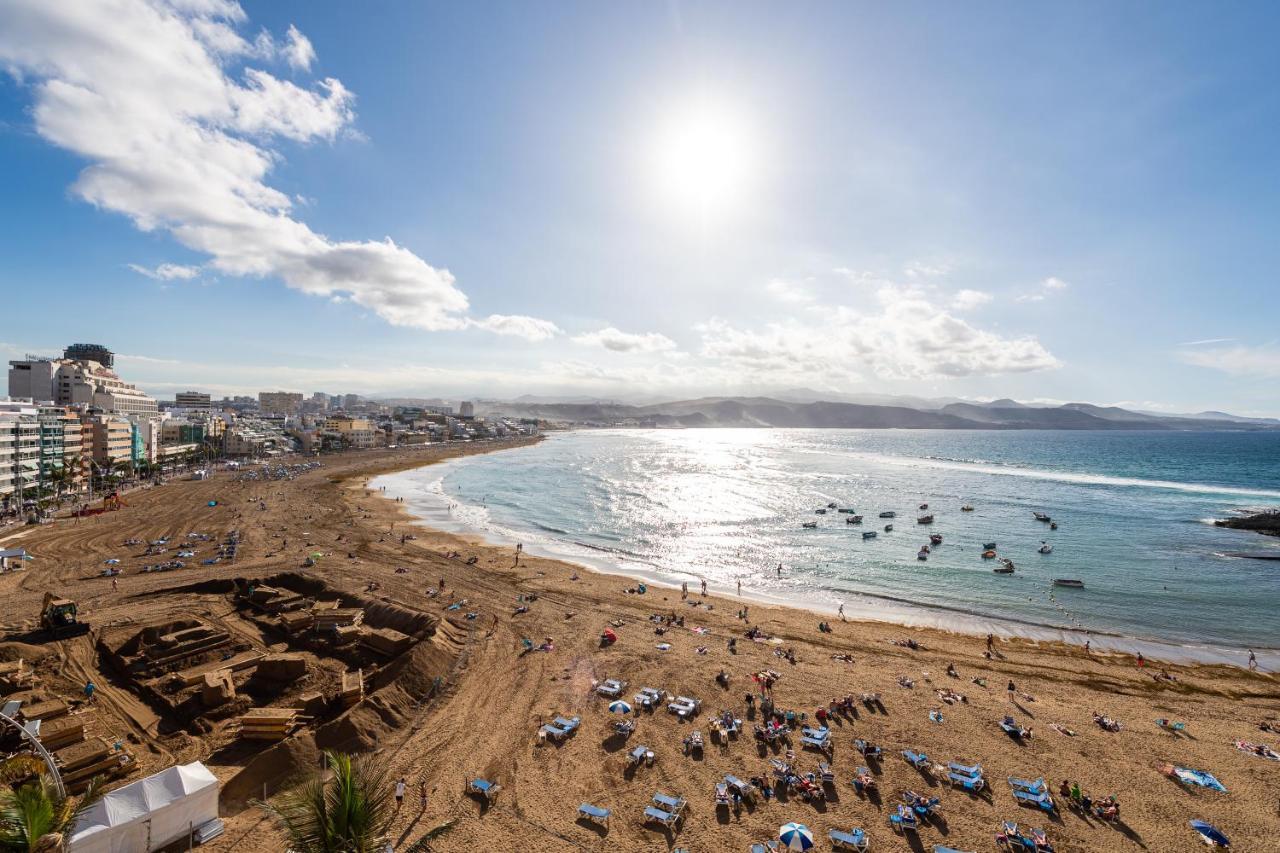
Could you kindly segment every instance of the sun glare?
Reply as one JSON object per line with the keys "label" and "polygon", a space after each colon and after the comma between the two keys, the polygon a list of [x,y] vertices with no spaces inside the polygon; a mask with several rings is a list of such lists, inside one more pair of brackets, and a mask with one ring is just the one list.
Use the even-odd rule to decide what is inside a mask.
{"label": "sun glare", "polygon": [[653,154],[654,185],[664,206],[706,220],[724,213],[743,198],[751,173],[750,134],[744,123],[730,111],[718,106],[698,103],[671,115],[658,131]]}

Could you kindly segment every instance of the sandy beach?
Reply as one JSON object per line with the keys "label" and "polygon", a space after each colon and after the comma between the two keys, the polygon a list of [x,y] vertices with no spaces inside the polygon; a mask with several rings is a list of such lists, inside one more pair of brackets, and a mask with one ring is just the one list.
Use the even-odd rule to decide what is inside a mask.
{"label": "sandy beach", "polygon": [[[25,572],[0,576],[4,634],[0,658],[34,661],[44,693],[71,697],[92,676],[101,696],[87,729],[131,742],[142,773],[179,761],[204,760],[223,782],[227,833],[207,849],[278,852],[284,843],[247,798],[278,789],[290,772],[316,766],[319,746],[370,749],[411,791],[396,821],[395,850],[407,849],[430,828],[450,819],[455,825],[431,849],[745,851],[791,820],[807,824],[828,850],[827,831],[865,827],[875,849],[991,850],[1002,819],[1046,829],[1057,850],[1197,850],[1202,846],[1186,822],[1202,818],[1222,828],[1240,850],[1274,849],[1280,764],[1235,749],[1241,739],[1280,749],[1280,735],[1258,731],[1265,718],[1280,726],[1280,685],[1275,676],[1232,667],[1171,665],[1042,641],[998,640],[989,659],[983,638],[878,623],[831,620],[831,633],[820,633],[814,613],[653,586],[638,595],[635,581],[528,555],[427,529],[366,485],[372,476],[510,444],[345,453],[292,480],[243,482],[228,474],[133,493],[121,511],[9,534],[0,544],[26,547],[36,558]],[[308,728],[267,752],[244,748],[221,720],[194,732],[177,724],[104,668],[96,644],[104,631],[191,613],[232,620],[225,581],[299,572],[339,592],[430,615],[430,636],[371,677],[363,702],[316,730]],[[770,669],[779,674],[771,692],[777,708],[813,715],[833,700],[852,694],[855,710],[830,720],[832,755],[801,748],[798,731],[791,736],[796,771],[807,774],[827,760],[836,778],[819,804],[793,794],[717,809],[714,787],[726,775],[769,778],[770,758],[785,758],[786,745],[758,745],[745,696],[758,691],[750,676]],[[243,535],[236,562],[139,575],[140,557],[121,543],[204,531],[218,537],[233,528]],[[684,722],[664,709],[639,715],[629,740],[613,735],[616,717],[592,688],[607,677],[625,680],[627,702],[643,686],[702,700],[701,713]],[[1114,794],[1122,805],[1119,822],[1017,805],[1005,779],[1048,779],[1054,796],[1065,778],[1097,797]],[[30,638],[45,589],[76,600],[93,627],[91,635],[53,643]],[[901,759],[908,747],[938,762],[981,763],[989,788],[977,796],[946,786]],[[942,817],[904,837],[896,837],[886,821],[905,790],[940,797]],[[689,804],[676,832],[640,822],[654,792],[685,798]],[[883,746],[883,762],[870,764],[879,796],[861,797],[849,781],[865,760],[854,749],[855,737]],[[1212,772],[1229,792],[1187,788],[1160,773],[1164,764]],[[539,744],[535,733],[556,716],[582,718],[579,728],[562,742]],[[744,734],[718,745],[710,737],[710,721],[726,709],[744,722]],[[480,776],[503,787],[488,809],[463,793],[466,780]],[[580,802],[612,810],[608,833],[576,820]],[[997,724],[1007,714],[1034,731],[1030,739],[1013,740]],[[640,744],[654,751],[653,766],[628,767],[628,753]],[[681,740],[696,729],[707,739],[703,752],[685,756]],[[100,575],[104,559],[124,560],[117,588]],[[287,649],[283,638],[264,631],[248,640],[269,650]],[[328,683],[330,661],[316,659],[315,690]],[[1117,733],[1093,724],[1094,710],[1121,722]],[[883,709],[856,702],[861,693],[880,693]],[[1155,718],[1186,723],[1182,732],[1162,731]],[[522,639],[540,645],[550,637],[551,651],[525,651]],[[962,693],[965,701],[945,703],[936,691]],[[313,568],[301,568],[310,553],[325,553]],[[659,626],[654,615],[674,617],[684,624]],[[750,625],[763,634],[759,642],[743,636]],[[618,641],[601,646],[606,627]]]}

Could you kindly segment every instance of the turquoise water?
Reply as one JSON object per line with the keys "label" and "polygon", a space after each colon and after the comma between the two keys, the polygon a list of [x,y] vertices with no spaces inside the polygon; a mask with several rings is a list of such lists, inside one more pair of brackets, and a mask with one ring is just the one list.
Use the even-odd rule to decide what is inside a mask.
{"label": "turquoise water", "polygon": [[[1095,644],[1111,635],[1199,647],[1275,649],[1280,643],[1280,562],[1230,558],[1225,552],[1280,550],[1280,540],[1213,527],[1204,520],[1244,509],[1280,505],[1280,433],[799,430],[588,430],[555,435],[537,446],[472,457],[378,480],[431,524],[480,534],[498,542],[522,541],[529,550],[671,582],[706,580],[712,588],[757,597],[831,609],[843,601],[847,614],[984,631],[993,627],[1053,637],[1073,628],[1095,632]],[[995,575],[980,553],[989,540],[1018,567],[1013,576]],[[831,501],[865,515],[863,526],[848,525],[840,513],[814,514]],[[930,532],[945,537],[924,563],[916,558]],[[927,502],[937,520],[931,527],[917,525],[918,505]],[[1084,590],[1054,588],[1054,577],[1084,580]],[[1056,532],[1032,518],[1033,510],[1049,514],[1060,524]],[[896,510],[895,531],[886,534],[879,511]],[[1043,539],[1053,544],[1051,555],[1036,552]],[[868,529],[880,531],[873,541],[860,536]]]}

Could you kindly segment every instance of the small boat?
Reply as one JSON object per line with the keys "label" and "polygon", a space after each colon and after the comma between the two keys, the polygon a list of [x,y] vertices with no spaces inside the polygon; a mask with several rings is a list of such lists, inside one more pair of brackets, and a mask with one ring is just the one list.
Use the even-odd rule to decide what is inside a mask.
{"label": "small boat", "polygon": [[863,540],[875,538],[877,535],[876,531],[863,531],[862,535]]}
{"label": "small boat", "polygon": [[861,524],[863,519],[863,515],[852,515],[846,518],[846,524]]}
{"label": "small boat", "polygon": [[921,561],[927,561],[929,552],[926,548],[922,548],[917,555],[917,559]]}
{"label": "small boat", "polygon": [[961,512],[970,512],[974,511],[974,506],[970,504],[966,504],[961,507]]}
{"label": "small boat", "polygon": [[934,521],[934,516],[931,514],[917,517],[917,524],[932,524]]}
{"label": "small boat", "polygon": [[943,543],[943,536],[940,534],[932,534],[930,537],[930,541],[933,545],[937,545]]}
{"label": "small boat", "polygon": [[1040,512],[1033,512],[1033,516],[1037,521],[1046,522],[1046,523],[1051,522],[1050,516]]}
{"label": "small boat", "polygon": [[1013,574],[1015,570],[1012,565],[1002,565],[993,569],[993,573],[1000,574]]}
{"label": "small boat", "polygon": [[927,510],[929,506],[928,503],[923,503],[919,505],[919,509],[922,510]]}
{"label": "small boat", "polygon": [[1074,588],[1084,588],[1084,581],[1077,579],[1054,578],[1053,585],[1056,586]]}
{"label": "small boat", "polygon": [[928,545],[922,545],[920,552],[923,553],[929,553],[932,551]]}
{"label": "small boat", "polygon": [[992,559],[997,556],[997,552],[993,549],[987,549],[981,555],[983,559]]}
{"label": "small boat", "polygon": [[885,525],[884,530],[886,532],[892,532],[894,527],[893,524],[887,524],[889,525]]}
{"label": "small boat", "polygon": [[1050,522],[1050,529],[1053,530],[1057,530],[1058,526],[1057,522]]}
{"label": "small boat", "polygon": [[855,512],[855,508],[840,508],[836,511],[841,514],[851,514]]}
{"label": "small boat", "polygon": [[1000,563],[1006,568],[1011,571],[1013,571],[1015,567],[1013,561],[1008,558],[1001,558]]}
{"label": "small boat", "polygon": [[1043,541],[1037,551],[1041,554],[1047,554],[1052,553],[1054,547],[1050,544]]}
{"label": "small boat", "polygon": [[820,508],[816,510],[815,509],[815,514],[821,515],[825,515],[827,511],[825,508]]}
{"label": "small boat", "polygon": [[805,522],[802,524],[802,528],[809,529],[816,529],[818,526],[817,522]]}
{"label": "small boat", "polygon": [[896,518],[896,511],[886,511],[879,513],[879,518]]}

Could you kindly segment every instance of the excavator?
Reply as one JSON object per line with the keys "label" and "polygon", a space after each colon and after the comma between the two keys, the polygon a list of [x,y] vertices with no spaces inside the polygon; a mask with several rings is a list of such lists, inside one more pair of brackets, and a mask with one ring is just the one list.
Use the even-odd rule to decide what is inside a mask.
{"label": "excavator", "polygon": [[76,603],[68,599],[57,598],[52,592],[46,592],[43,601],[40,618],[42,628],[46,630],[56,639],[80,635],[89,631],[89,624],[78,620]]}

